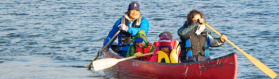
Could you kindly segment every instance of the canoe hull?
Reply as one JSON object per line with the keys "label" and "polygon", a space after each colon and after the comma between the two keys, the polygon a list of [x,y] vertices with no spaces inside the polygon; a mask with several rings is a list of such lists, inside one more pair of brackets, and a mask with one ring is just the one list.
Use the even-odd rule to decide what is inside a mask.
{"label": "canoe hull", "polygon": [[[138,76],[146,78],[150,78],[167,79],[179,79],[183,78],[196,79],[234,79],[236,78],[237,70],[237,55],[234,53],[218,58],[208,61],[199,62],[187,63],[178,63],[174,64],[160,63],[141,61],[135,60],[128,60],[120,62],[109,69],[112,70],[131,75]],[[117,54],[113,52],[107,51],[106,51],[104,55],[104,58],[115,58],[120,59],[121,57]]]}

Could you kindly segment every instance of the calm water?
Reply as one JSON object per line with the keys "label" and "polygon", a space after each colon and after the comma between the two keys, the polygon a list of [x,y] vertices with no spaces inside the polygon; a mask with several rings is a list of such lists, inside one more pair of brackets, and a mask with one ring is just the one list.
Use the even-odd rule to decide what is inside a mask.
{"label": "calm water", "polygon": [[[29,78],[75,78],[79,79],[86,78],[113,78],[115,77],[110,77],[101,71],[97,72],[87,70],[85,66],[89,64],[92,59],[96,56],[96,52],[101,49],[102,41],[107,35],[115,21],[121,17],[126,10],[131,0],[76,0],[0,0],[0,79]],[[187,14],[193,9],[201,10],[204,13],[207,23],[221,33],[226,34],[230,41],[246,52],[262,62],[274,71],[279,74],[279,30],[279,5],[277,0],[197,0],[193,1],[185,0],[158,0],[154,1],[148,0],[139,2],[143,17],[149,20],[150,27],[147,35],[150,42],[158,41],[158,34],[164,31],[170,31],[173,35],[175,40],[180,40],[176,32],[183,24],[186,19]],[[238,69],[237,78],[240,79],[270,78],[262,72],[250,62],[238,51],[226,42],[222,47],[216,48],[211,48],[211,58],[223,56],[232,52],[237,52],[238,56]]]}

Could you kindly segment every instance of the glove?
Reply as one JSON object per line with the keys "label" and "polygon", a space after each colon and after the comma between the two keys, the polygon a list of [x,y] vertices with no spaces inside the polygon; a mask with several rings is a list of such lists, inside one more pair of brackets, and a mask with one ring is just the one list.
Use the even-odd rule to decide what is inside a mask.
{"label": "glove", "polygon": [[120,29],[127,32],[129,28],[129,27],[124,24],[121,24],[118,26],[119,28]]}
{"label": "glove", "polygon": [[141,57],[143,54],[140,52],[138,52],[134,54],[134,56],[139,57]]}
{"label": "glove", "polygon": [[198,35],[201,35],[199,34],[205,30],[205,25],[202,25],[198,26],[198,27],[195,33]]}

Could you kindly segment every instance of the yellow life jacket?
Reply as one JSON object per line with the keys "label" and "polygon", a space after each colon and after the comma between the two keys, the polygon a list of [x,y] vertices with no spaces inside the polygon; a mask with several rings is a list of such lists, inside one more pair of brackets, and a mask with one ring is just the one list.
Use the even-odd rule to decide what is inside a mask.
{"label": "yellow life jacket", "polygon": [[173,49],[170,54],[170,57],[171,63],[178,63],[178,58],[179,60],[178,55],[178,51],[175,49]]}
{"label": "yellow life jacket", "polygon": [[177,53],[175,49],[173,49],[170,54],[170,59],[169,57],[165,52],[161,51],[161,50],[156,53],[157,55],[158,53],[158,63],[161,63],[161,60],[164,59],[165,61],[165,63],[178,63],[178,57]]}

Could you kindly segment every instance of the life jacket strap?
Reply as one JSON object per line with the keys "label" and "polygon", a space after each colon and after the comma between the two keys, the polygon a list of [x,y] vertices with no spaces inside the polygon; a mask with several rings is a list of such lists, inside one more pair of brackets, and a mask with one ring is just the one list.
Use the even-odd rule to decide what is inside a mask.
{"label": "life jacket strap", "polygon": [[186,47],[186,50],[193,50],[195,48],[193,47]]}
{"label": "life jacket strap", "polygon": [[132,36],[126,36],[124,37],[122,36],[117,37],[120,39],[118,39],[119,45],[118,46],[122,47],[123,46],[127,46],[128,44],[128,46],[132,45],[134,37]]}
{"label": "life jacket strap", "polygon": [[202,50],[205,51],[207,49],[209,49],[209,47],[202,47]]}

